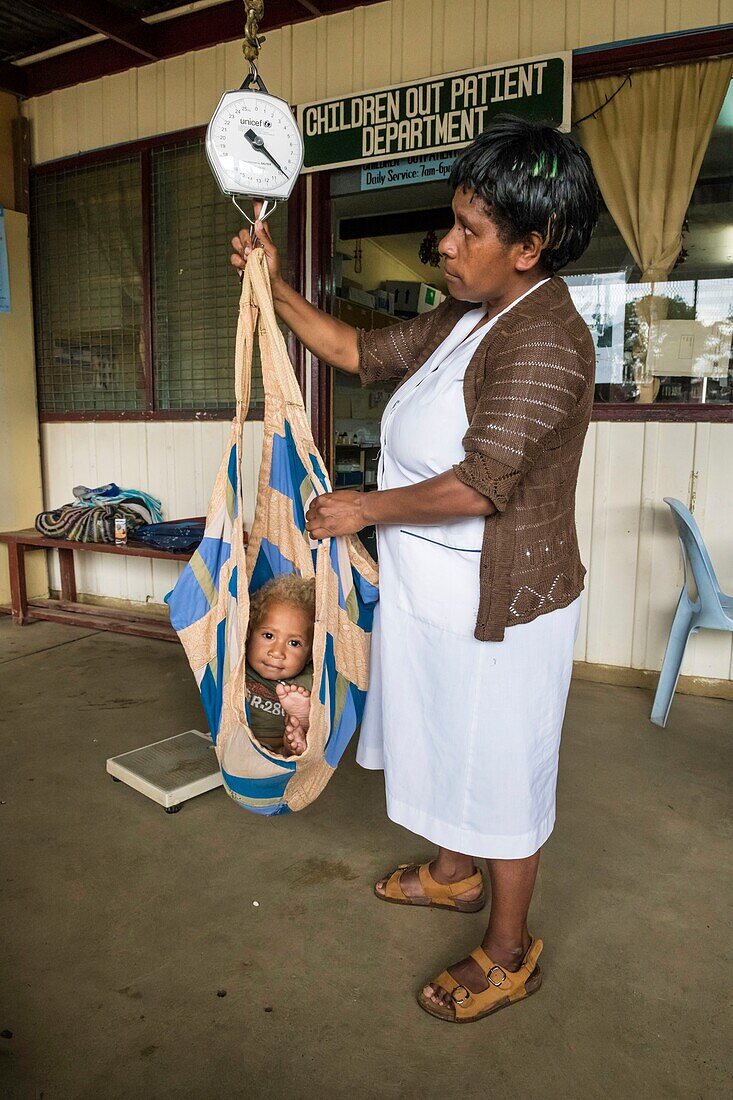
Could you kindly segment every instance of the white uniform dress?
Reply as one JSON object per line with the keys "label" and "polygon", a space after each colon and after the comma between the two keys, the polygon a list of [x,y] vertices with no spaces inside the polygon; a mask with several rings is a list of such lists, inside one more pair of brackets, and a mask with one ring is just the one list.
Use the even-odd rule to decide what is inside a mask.
{"label": "white uniform dress", "polygon": [[[357,756],[362,767],[384,770],[388,817],[440,846],[477,857],[522,858],[533,854],[553,831],[559,746],[579,619],[580,600],[520,625],[507,628],[503,642],[478,641],[474,636],[479,600],[479,566],[484,530],[484,518],[468,518],[433,526],[385,525],[377,528],[381,592],[372,635],[370,681]],[[468,426],[462,383],[471,356],[498,316],[468,335],[487,310],[482,306],[465,314],[429,359],[392,397],[382,419],[378,488],[387,489],[411,485],[445,472],[465,457],[462,441]]]}

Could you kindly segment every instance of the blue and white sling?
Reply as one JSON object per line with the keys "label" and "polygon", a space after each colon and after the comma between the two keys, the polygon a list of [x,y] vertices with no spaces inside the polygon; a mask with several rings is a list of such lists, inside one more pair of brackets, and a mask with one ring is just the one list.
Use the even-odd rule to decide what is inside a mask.
{"label": "blue and white sling", "polygon": [[[254,249],[247,264],[241,292],[235,356],[236,414],[209,505],[204,538],[167,598],[172,623],[184,647],[199,688],[228,794],[245,808],[267,816],[305,808],[325,787],[361,720],[368,682],[369,644],[378,581],[377,566],[355,535],[313,542],[305,528],[305,515],[313,496],[332,490],[324,463],[315,446],[299,389],[275,315],[263,249]],[[316,579],[316,612],[313,651],[314,679],[307,750],[299,757],[284,758],[268,751],[252,734],[245,685],[245,658],[250,596],[268,580],[287,571]],[[259,340],[265,396],[264,439],[254,523],[246,549],[243,535],[241,469],[242,430],[250,399],[251,371],[255,334]]]}

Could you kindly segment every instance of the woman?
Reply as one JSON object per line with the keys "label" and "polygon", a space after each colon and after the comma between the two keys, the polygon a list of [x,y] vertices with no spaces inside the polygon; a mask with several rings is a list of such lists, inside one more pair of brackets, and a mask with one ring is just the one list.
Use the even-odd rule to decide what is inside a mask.
{"label": "woman", "polygon": [[[557,271],[580,256],[589,243],[598,214],[597,191],[589,159],[570,137],[548,127],[506,118],[498,120],[457,157],[452,173],[454,226],[439,244],[451,297],[433,311],[389,328],[369,332],[353,328],[316,310],[283,281],[267,226],[255,226],[266,253],[278,316],[317,357],[369,384],[395,378],[399,384],[383,415],[378,491],[367,494],[345,491],[318,497],[306,517],[313,538],[349,534],[376,523],[380,566],[380,603],[373,636],[370,686],[357,757],[363,767],[384,769],[389,817],[440,846],[435,860],[419,867],[404,865],[375,885],[376,896],[391,903],[477,911],[486,901],[476,857],[487,858],[492,908],[482,945],[424,987],[417,997],[425,1011],[450,1022],[474,1021],[539,989],[541,940],[531,938],[526,924],[541,850],[554,825],[558,754],[585,571],[580,561],[574,519],[575,487],[593,396],[595,347]],[[233,265],[242,269],[253,244],[247,231],[234,240]]]}

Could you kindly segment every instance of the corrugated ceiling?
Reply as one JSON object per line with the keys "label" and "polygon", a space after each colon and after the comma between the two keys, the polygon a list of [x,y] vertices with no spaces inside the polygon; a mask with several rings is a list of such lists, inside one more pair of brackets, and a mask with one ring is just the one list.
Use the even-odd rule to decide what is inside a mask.
{"label": "corrugated ceiling", "polygon": [[[95,32],[73,20],[50,11],[42,2],[32,3],[27,0],[0,0],[0,60],[10,62],[80,39],[86,38]],[[108,0],[109,5],[120,9],[121,15],[130,14],[140,17],[174,9],[182,6],[182,0],[166,0],[154,2],[147,0]]]}

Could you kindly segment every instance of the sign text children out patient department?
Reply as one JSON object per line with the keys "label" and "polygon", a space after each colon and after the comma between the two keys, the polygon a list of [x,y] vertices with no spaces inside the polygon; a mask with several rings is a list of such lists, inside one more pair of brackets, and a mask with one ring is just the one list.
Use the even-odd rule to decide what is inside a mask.
{"label": "sign text children out patient department", "polygon": [[304,172],[384,159],[461,148],[477,137],[496,114],[507,113],[530,120],[547,122],[566,130],[570,127],[571,54],[562,53],[436,77],[393,87],[299,106],[298,118],[305,146]]}

